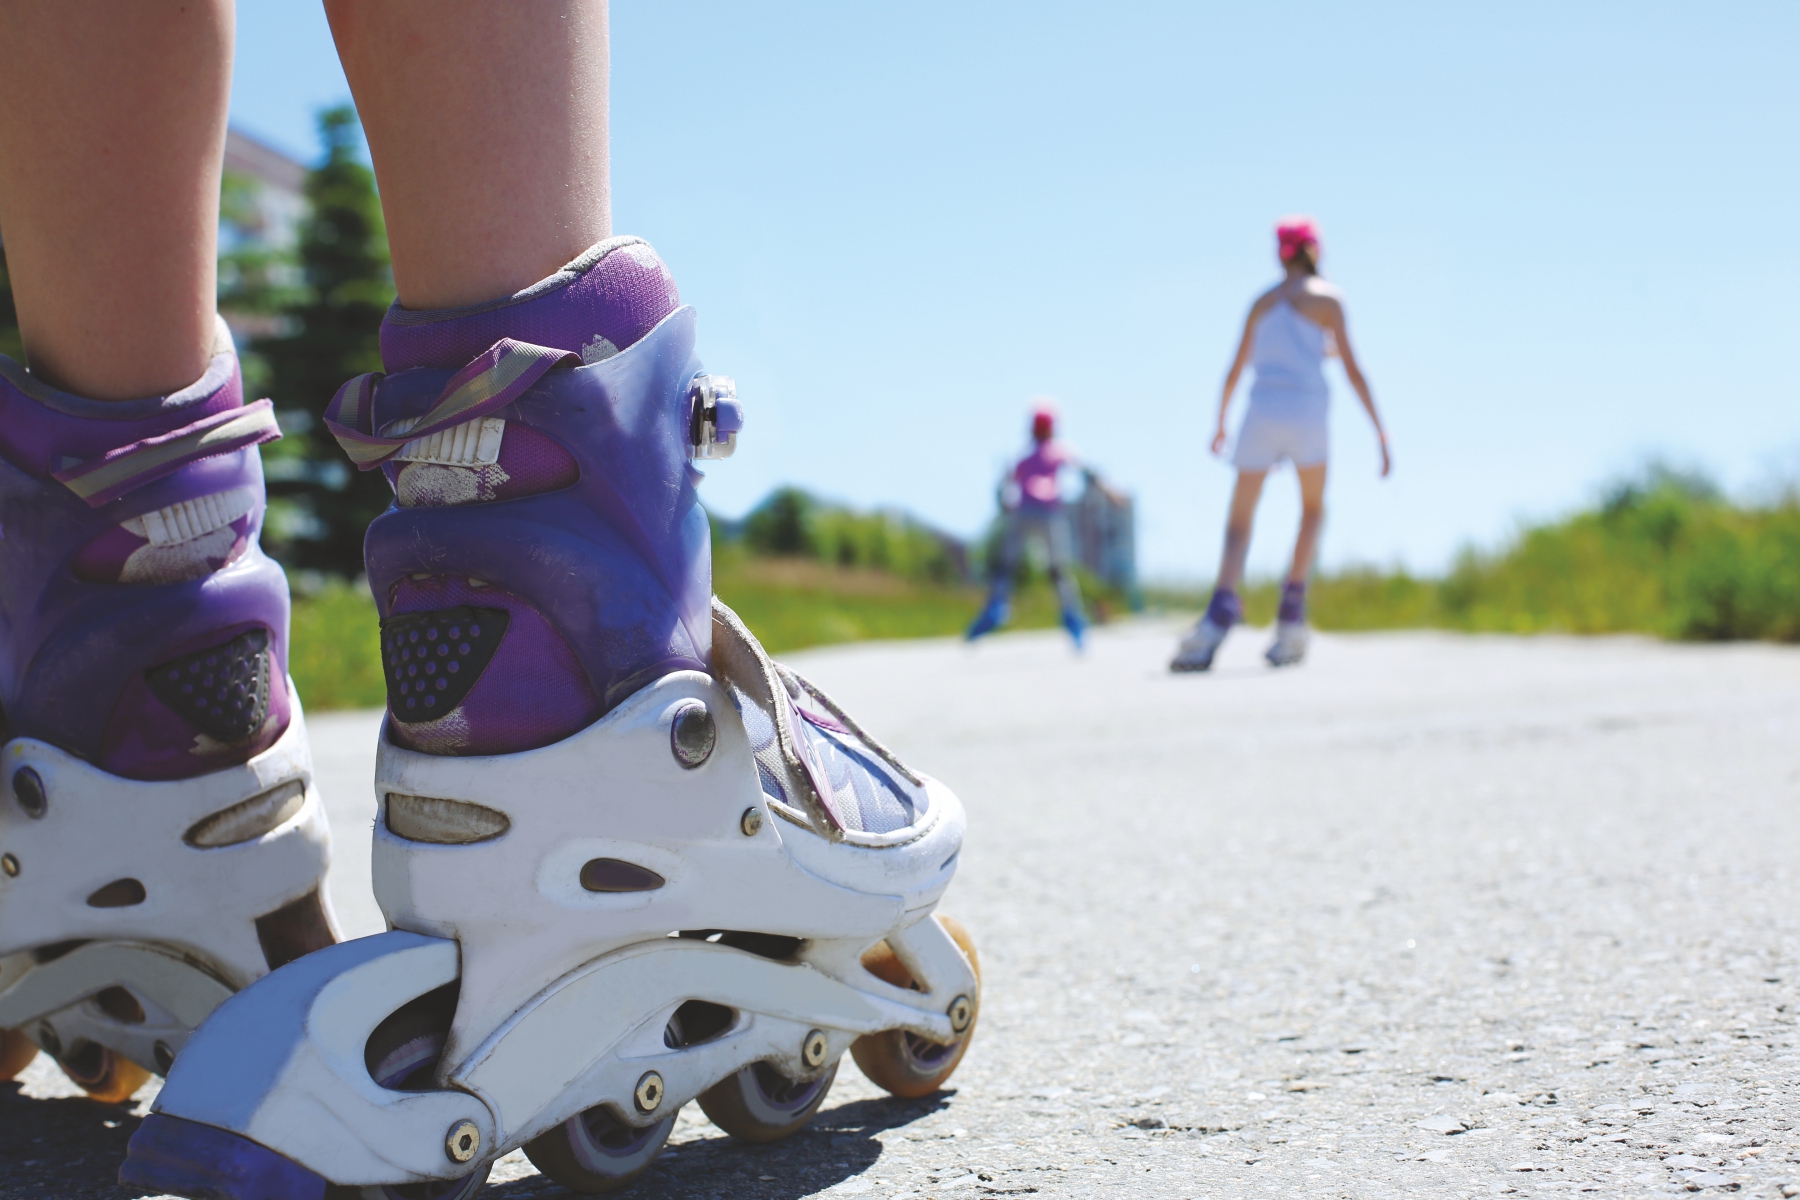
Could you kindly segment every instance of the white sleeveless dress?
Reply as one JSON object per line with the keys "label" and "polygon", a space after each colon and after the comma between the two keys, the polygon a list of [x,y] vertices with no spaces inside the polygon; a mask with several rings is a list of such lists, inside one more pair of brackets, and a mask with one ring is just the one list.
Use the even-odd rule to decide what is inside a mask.
{"label": "white sleeveless dress", "polygon": [[1323,370],[1327,332],[1301,314],[1283,297],[1261,318],[1253,332],[1251,361],[1255,372],[1248,408],[1239,428],[1232,461],[1239,470],[1269,470],[1285,459],[1299,468],[1320,465],[1327,460],[1329,389]]}

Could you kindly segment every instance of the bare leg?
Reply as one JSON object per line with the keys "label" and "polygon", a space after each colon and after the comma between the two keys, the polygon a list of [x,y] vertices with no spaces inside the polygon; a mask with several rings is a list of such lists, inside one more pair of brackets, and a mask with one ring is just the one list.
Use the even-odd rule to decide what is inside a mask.
{"label": "bare leg", "polygon": [[1066,511],[1057,511],[1046,520],[1044,535],[1049,576],[1058,593],[1060,607],[1064,614],[1083,615],[1078,584],[1072,569],[1073,555],[1068,517]]}
{"label": "bare leg", "polygon": [[1226,529],[1225,541],[1216,586],[1220,590],[1238,591],[1241,587],[1256,509],[1266,477],[1267,471],[1240,471],[1233,491]]}
{"label": "bare leg", "polygon": [[409,309],[453,308],[504,297],[542,279],[610,233],[607,121],[608,42],[606,0],[381,0],[326,0],[325,7],[367,134],[380,185],[399,300]]}
{"label": "bare leg", "polygon": [[0,0],[0,223],[30,369],[54,385],[92,399],[133,399],[177,390],[196,381],[208,366],[216,307],[216,237],[234,22],[231,0],[139,0],[130,4],[64,3]]}
{"label": "bare leg", "polygon": [[1326,463],[1297,469],[1302,503],[1302,515],[1287,583],[1305,584],[1315,556],[1324,518],[1324,494],[1327,472]]}

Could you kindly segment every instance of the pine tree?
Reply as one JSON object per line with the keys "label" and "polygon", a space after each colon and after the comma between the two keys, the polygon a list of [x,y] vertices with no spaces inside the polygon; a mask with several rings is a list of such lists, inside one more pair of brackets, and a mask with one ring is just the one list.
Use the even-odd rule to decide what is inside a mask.
{"label": "pine tree", "polygon": [[271,551],[291,566],[353,576],[362,571],[362,542],[368,523],[388,506],[393,496],[382,472],[352,470],[322,423],[323,413],[339,386],[352,376],[381,368],[378,339],[380,322],[394,294],[383,219],[372,170],[357,156],[357,114],[347,105],[321,111],[318,120],[324,158],[308,173],[305,189],[311,213],[301,227],[297,256],[304,290],[298,303],[287,310],[292,330],[253,342],[251,350],[267,364],[268,389],[290,437],[268,464],[273,503],[265,539]]}

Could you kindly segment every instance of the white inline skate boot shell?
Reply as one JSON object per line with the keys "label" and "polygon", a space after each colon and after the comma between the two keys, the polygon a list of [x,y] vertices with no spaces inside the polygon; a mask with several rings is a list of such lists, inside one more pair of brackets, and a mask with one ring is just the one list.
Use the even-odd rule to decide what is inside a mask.
{"label": "white inline skate boot shell", "polygon": [[1278,621],[1274,640],[1265,653],[1265,657],[1272,666],[1279,667],[1298,664],[1303,660],[1309,643],[1309,629],[1306,621]]}
{"label": "white inline skate boot shell", "polygon": [[[771,662],[732,613],[716,607],[713,675],[678,670],[647,686],[581,733],[541,749],[492,758],[430,756],[382,743],[376,776],[375,891],[394,931],[313,953],[223,1006],[171,1076],[156,1104],[177,1141],[190,1122],[238,1135],[332,1184],[365,1187],[466,1179],[472,1196],[493,1160],[521,1145],[568,1184],[592,1190],[622,1182],[654,1158],[683,1103],[696,1098],[740,1137],[770,1141],[809,1119],[846,1049],[899,1094],[925,1094],[946,1079],[972,1034],[980,994],[972,948],[932,912],[954,874],[964,828],[963,807],[948,789],[903,767],[804,680]],[[845,768],[852,757],[894,785],[880,806]],[[437,1003],[441,1029],[420,1033],[404,1014]],[[894,796],[909,810],[896,825]]]}
{"label": "white inline skate boot shell", "polygon": [[1180,643],[1176,654],[1170,663],[1170,670],[1177,673],[1209,671],[1216,654],[1229,632],[1229,627],[1217,624],[1209,617],[1203,617]]}
{"label": "white inline skate boot shell", "polygon": [[[0,1025],[59,1059],[74,1079],[102,1099],[124,1099],[114,1092],[144,1079],[116,1061],[121,1057],[146,1071],[166,1072],[198,1026],[224,999],[336,930],[322,882],[329,860],[329,828],[314,787],[304,719],[295,696],[291,724],[272,747],[241,765],[184,780],[148,782],[113,776],[44,741],[16,737],[0,753],[9,794],[0,810]],[[296,934],[314,935],[293,947]]]}

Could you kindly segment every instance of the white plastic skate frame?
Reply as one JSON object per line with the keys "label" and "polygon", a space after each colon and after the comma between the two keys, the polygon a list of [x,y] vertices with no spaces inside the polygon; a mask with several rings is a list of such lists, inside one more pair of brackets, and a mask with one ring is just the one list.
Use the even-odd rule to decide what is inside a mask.
{"label": "white plastic skate frame", "polygon": [[[748,739],[728,691],[707,674],[682,670],[645,687],[588,729],[546,748],[499,757],[433,757],[381,743],[375,785],[380,805],[373,856],[375,892],[393,931],[313,953],[222,1005],[179,1063],[157,1101],[157,1111],[242,1134],[340,1185],[397,1184],[462,1177],[579,1113],[602,1104],[630,1126],[647,1127],[745,1066],[765,1061],[796,1082],[824,1076],[858,1036],[897,1028],[946,1044],[970,1026],[978,993],[974,969],[931,913],[952,877],[966,822],[954,793],[925,779],[927,802],[913,826],[884,836],[817,828],[805,814],[764,796]],[[432,1091],[386,1090],[371,1077],[364,1051],[378,1024],[409,1000],[459,980],[459,1000]],[[672,1014],[690,999],[731,1009],[730,1024],[706,1041],[671,1049],[663,1038]],[[884,938],[915,981],[915,990],[892,986],[863,969],[861,955]],[[796,940],[785,958],[764,956],[704,938],[709,931],[742,931]],[[696,704],[710,712],[717,736],[703,762],[676,740],[678,720],[694,721]],[[591,891],[586,881],[635,889]]]}
{"label": "white plastic skate frame", "polygon": [[165,1073],[197,1027],[225,998],[269,972],[256,921],[316,892],[326,923],[334,924],[321,886],[329,860],[329,831],[315,788],[304,717],[289,683],[293,718],[278,742],[246,763],[187,780],[149,783],[111,775],[41,740],[17,737],[0,749],[0,1028],[19,1029],[52,1054],[67,1054],[86,1041],[109,1049],[149,1070]]}

